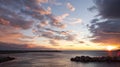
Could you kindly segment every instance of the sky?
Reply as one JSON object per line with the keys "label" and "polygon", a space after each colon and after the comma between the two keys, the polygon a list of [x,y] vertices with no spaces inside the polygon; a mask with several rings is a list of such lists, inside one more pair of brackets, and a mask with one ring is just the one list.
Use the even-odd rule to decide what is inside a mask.
{"label": "sky", "polygon": [[104,50],[109,46],[114,48],[115,49],[119,49],[120,45],[120,22],[120,0],[0,0],[0,49],[3,50],[18,50],[22,49],[29,50],[27,49],[34,50],[82,50]]}

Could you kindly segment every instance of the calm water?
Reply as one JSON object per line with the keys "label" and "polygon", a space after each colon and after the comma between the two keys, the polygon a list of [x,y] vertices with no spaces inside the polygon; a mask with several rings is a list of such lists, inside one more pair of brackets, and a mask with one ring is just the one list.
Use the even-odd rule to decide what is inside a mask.
{"label": "calm water", "polygon": [[[120,67],[120,63],[104,63],[106,62],[101,63],[93,62],[89,63],[85,63],[77,62],[78,63],[74,62],[71,62],[70,59],[72,57],[84,55],[93,56],[105,56],[109,54],[106,52],[96,52],[80,51],[74,51],[70,52],[57,52],[59,53],[54,52],[48,53],[49,52],[35,53],[26,53],[10,54],[5,54],[11,56],[18,58],[16,59],[11,61],[5,62],[0,64],[0,67]],[[112,54],[115,55],[115,53]]]}

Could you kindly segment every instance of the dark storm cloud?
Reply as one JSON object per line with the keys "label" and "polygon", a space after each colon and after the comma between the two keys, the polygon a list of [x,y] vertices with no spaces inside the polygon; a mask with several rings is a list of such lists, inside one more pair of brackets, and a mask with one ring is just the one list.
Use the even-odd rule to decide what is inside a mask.
{"label": "dark storm cloud", "polygon": [[[98,17],[97,17],[92,20],[90,25],[88,25],[89,29],[92,34],[92,38],[91,36],[92,40],[90,41],[97,43],[103,43],[105,45],[118,45],[118,47],[120,43],[119,39],[120,41],[120,0],[95,0],[96,6],[97,10],[98,8],[99,13]],[[99,18],[99,16],[102,16],[102,18]]]}
{"label": "dark storm cloud", "polygon": [[101,22],[97,21],[99,22],[93,22],[95,23],[90,26],[90,30],[93,34],[92,38],[96,38],[91,41],[98,43],[114,44],[116,45],[120,44],[120,40],[119,42],[120,38],[120,22],[119,24],[120,20],[109,20]]}
{"label": "dark storm cloud", "polygon": [[96,6],[99,11],[100,14],[99,15],[103,16],[105,18],[120,18],[120,0],[95,0]]}

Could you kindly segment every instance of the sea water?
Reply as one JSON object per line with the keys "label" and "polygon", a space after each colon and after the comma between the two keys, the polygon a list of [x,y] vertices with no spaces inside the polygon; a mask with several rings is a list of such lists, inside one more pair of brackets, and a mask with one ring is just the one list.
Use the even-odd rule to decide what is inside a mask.
{"label": "sea water", "polygon": [[[120,67],[120,63],[118,62],[113,62],[109,63],[105,62],[90,62],[86,63],[78,62],[74,62],[70,61],[70,58],[77,56],[83,56],[81,55],[88,56],[108,56],[109,54],[109,52],[105,51],[64,51],[60,52],[36,52],[24,53],[8,54],[1,54],[6,56],[9,55],[7,56],[12,56],[16,58],[16,59],[11,61],[0,63],[0,67]],[[116,55],[116,52],[112,52],[112,55]]]}

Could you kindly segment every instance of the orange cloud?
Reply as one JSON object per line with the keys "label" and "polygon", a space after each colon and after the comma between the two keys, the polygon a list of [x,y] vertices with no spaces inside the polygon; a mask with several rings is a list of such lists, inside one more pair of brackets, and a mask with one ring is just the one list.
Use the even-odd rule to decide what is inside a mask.
{"label": "orange cloud", "polygon": [[0,19],[0,24],[4,25],[8,25],[10,22],[1,18]]}
{"label": "orange cloud", "polygon": [[47,3],[49,1],[47,0],[36,0],[37,3]]}
{"label": "orange cloud", "polygon": [[[24,44],[29,42],[30,41],[19,40],[23,38],[24,38],[28,39],[32,37],[26,36],[22,35],[24,34],[18,33],[4,33],[4,35],[1,35],[0,38],[0,42],[15,43],[18,44],[22,43],[20,44]],[[1,33],[0,32],[0,34],[1,34]]]}

